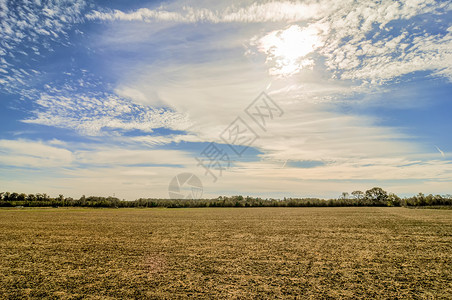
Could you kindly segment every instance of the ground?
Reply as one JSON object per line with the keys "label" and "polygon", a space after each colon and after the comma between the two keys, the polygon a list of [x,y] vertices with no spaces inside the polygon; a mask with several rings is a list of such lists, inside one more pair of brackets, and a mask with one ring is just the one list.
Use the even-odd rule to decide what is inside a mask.
{"label": "ground", "polygon": [[37,298],[188,298],[313,298],[421,298],[452,299],[452,210],[392,208],[350,208],[200,208],[178,209],[70,209],[63,208],[43,209],[0,209],[0,298],[32,297]]}

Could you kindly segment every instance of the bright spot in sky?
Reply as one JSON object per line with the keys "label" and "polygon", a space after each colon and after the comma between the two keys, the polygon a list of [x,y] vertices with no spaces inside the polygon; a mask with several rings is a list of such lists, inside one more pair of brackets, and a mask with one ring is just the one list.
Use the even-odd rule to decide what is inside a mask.
{"label": "bright spot in sky", "polygon": [[258,50],[268,56],[266,62],[273,65],[272,66],[269,71],[270,75],[281,76],[290,76],[297,73],[304,68],[312,68],[314,65],[314,60],[305,57],[324,44],[319,35],[319,29],[311,26],[306,28],[302,28],[297,25],[293,25],[284,30],[278,30],[270,32],[258,41]]}

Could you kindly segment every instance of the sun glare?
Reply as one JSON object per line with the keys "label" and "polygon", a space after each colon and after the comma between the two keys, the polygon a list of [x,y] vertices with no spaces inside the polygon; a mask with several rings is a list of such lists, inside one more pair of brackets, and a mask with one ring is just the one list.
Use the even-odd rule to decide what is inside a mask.
{"label": "sun glare", "polygon": [[319,29],[312,27],[302,28],[297,25],[293,25],[286,29],[274,31],[269,33],[260,39],[258,45],[258,50],[266,54],[267,58],[266,62],[272,65],[269,71],[270,75],[281,76],[289,76],[298,73],[301,69],[313,67],[314,61],[306,56],[324,44],[323,43],[318,35]]}

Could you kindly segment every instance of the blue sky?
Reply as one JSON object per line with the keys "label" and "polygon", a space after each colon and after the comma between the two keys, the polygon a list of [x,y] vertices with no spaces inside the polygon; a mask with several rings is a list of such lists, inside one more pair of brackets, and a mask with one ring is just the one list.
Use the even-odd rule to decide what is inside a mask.
{"label": "blue sky", "polygon": [[[378,186],[401,195],[423,193],[452,194],[452,141],[450,137],[452,104],[452,4],[447,1],[418,0],[410,1],[234,1],[215,3],[208,1],[16,1],[0,0],[0,190],[79,197],[83,195],[114,195],[126,199],[145,197],[168,198],[168,183],[178,174],[188,172],[200,177],[204,187],[204,197],[239,194],[265,197],[337,197],[344,191],[363,190]],[[237,139],[228,139],[235,129],[244,134]],[[209,148],[217,150],[217,159],[207,156]],[[199,162],[208,162],[208,172]],[[253,120],[253,111],[262,113]],[[259,98],[263,91],[270,98]],[[259,120],[265,121],[265,126],[259,126]]]}

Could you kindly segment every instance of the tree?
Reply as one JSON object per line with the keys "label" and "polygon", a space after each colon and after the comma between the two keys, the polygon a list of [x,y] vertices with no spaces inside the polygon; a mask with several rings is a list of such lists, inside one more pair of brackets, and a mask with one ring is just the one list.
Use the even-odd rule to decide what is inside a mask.
{"label": "tree", "polygon": [[19,194],[15,192],[14,192],[10,194],[9,199],[11,201],[16,201],[18,196],[19,196]]}
{"label": "tree", "polygon": [[341,197],[341,199],[348,199],[349,197],[349,193],[347,192],[342,192]]}
{"label": "tree", "polygon": [[9,192],[5,192],[3,196],[3,200],[5,201],[9,201],[10,200],[10,196],[11,194]]}
{"label": "tree", "polygon": [[401,199],[397,195],[393,193],[389,193],[387,201],[387,206],[400,206],[401,204]]}
{"label": "tree", "polygon": [[417,197],[416,195],[415,198],[415,205],[418,206],[424,206],[426,203],[425,199],[425,195],[422,193],[418,193]]}
{"label": "tree", "polygon": [[362,191],[356,190],[358,191],[354,191],[351,193],[356,200],[358,200],[358,201],[363,199],[364,197],[364,193]]}
{"label": "tree", "polygon": [[388,197],[387,192],[382,189],[383,188],[377,187],[375,187],[371,189],[366,191],[366,198],[374,202],[374,204],[380,205],[384,205],[387,203]]}
{"label": "tree", "polygon": [[55,200],[58,200],[59,205],[63,206],[67,206],[65,204],[65,200],[64,195],[60,194],[59,194],[58,198]]}
{"label": "tree", "polygon": [[28,194],[26,198],[27,201],[31,201],[32,202],[37,200],[36,196],[33,194]]}

